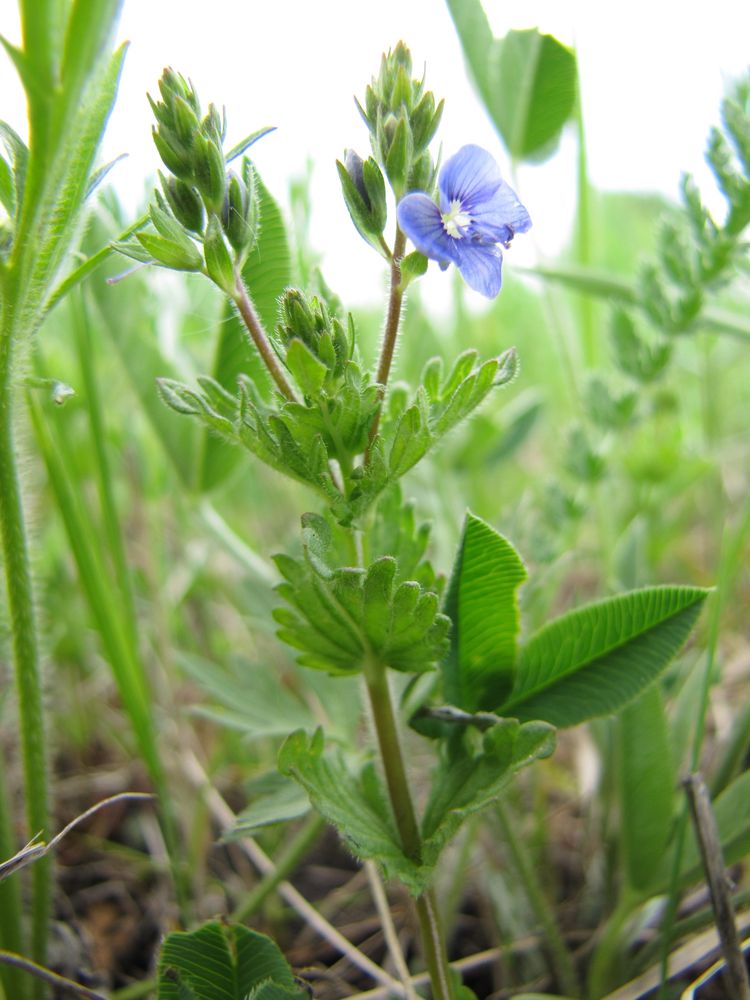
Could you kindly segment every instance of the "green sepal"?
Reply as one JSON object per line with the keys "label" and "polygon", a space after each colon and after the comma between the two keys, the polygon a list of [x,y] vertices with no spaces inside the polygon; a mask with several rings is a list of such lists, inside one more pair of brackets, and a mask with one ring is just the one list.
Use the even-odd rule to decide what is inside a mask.
{"label": "green sepal", "polygon": [[314,355],[301,339],[295,338],[289,342],[286,353],[286,363],[297,384],[306,397],[315,397],[319,394],[328,373],[328,367]]}
{"label": "green sepal", "polygon": [[397,199],[401,198],[407,189],[413,154],[413,143],[410,126],[406,114],[402,113],[399,117],[392,137],[389,144],[385,164],[386,172]]}
{"label": "green sepal", "polygon": [[197,135],[195,139],[192,154],[194,182],[204,201],[207,211],[220,215],[223,208],[226,191],[226,171],[224,157],[220,145],[203,135]]}
{"label": "green sepal", "polygon": [[[203,262],[201,255],[192,242],[186,236],[184,241],[176,242],[154,233],[144,233],[138,232],[136,237],[140,244],[157,264],[174,270],[197,271],[202,270]],[[126,252],[121,244],[118,248],[122,252]]]}
{"label": "green sepal", "polygon": [[174,215],[185,228],[196,233],[202,233],[205,223],[205,214],[202,202],[195,188],[174,177],[166,177],[159,171],[159,176],[165,196]]}
{"label": "green sepal", "polygon": [[231,297],[236,287],[236,280],[234,264],[226,244],[222,227],[218,217],[212,214],[210,217],[204,240],[204,253],[207,273],[217,286]]}
{"label": "green sepal", "polygon": [[353,223],[360,235],[382,255],[386,256],[381,240],[384,225],[379,224],[379,213],[374,215],[372,209],[365,201],[354,180],[350,175],[343,163],[336,161],[336,165],[340,180],[345,203]]}

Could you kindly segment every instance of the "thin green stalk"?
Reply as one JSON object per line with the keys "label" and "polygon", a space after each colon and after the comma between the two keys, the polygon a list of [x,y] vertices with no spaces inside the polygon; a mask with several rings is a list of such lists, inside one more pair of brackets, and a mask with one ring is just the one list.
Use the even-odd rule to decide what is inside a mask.
{"label": "thin green stalk", "polygon": [[[27,823],[30,836],[39,833],[46,834],[49,830],[47,757],[43,705],[43,687],[29,550],[18,470],[13,418],[14,390],[12,379],[14,329],[10,294],[4,300],[0,333],[0,530],[12,635],[12,654],[18,703]],[[50,860],[42,860],[32,868],[31,938],[32,956],[40,963],[45,962],[50,908],[51,873]]]}
{"label": "thin green stalk", "polygon": [[240,275],[237,275],[233,299],[253,343],[282,395],[289,401],[295,401],[296,397],[293,389],[284,374]]}
{"label": "thin green stalk", "polygon": [[[25,950],[22,922],[22,906],[20,890],[20,881],[17,877],[11,876],[0,881],[0,944],[10,951],[23,954]],[[6,769],[0,765],[0,862],[15,855],[17,848],[13,834],[13,825],[10,811],[8,790],[5,779]],[[19,970],[8,966],[0,966],[0,999],[17,998],[21,1000],[28,996],[27,991],[28,982]]]}
{"label": "thin green stalk", "polygon": [[236,908],[231,917],[232,921],[245,922],[260,908],[268,897],[273,893],[280,883],[288,879],[319,838],[326,825],[326,821],[316,812],[310,815],[276,860],[274,869],[264,876],[258,884]]}
{"label": "thin green stalk", "polygon": [[[366,667],[365,678],[390,800],[402,848],[407,857],[419,863],[422,852],[421,837],[407,778],[386,668],[380,664],[372,663]],[[428,888],[415,902],[421,933],[424,955],[430,977],[434,1000],[452,1000],[451,981],[446,948],[434,891]]]}
{"label": "thin green stalk", "polygon": [[531,860],[524,844],[518,836],[502,802],[498,801],[495,806],[495,811],[502,830],[504,840],[511,853],[516,871],[521,880],[534,915],[543,929],[546,938],[555,975],[564,993],[570,996],[580,996],[580,985],[572,957],[566,945],[554,916],[552,907],[542,888]]}
{"label": "thin green stalk", "polygon": [[[389,297],[382,343],[376,377],[376,382],[386,387],[394,357],[403,303],[404,292],[401,283],[401,263],[406,247],[406,235],[397,227],[393,252],[391,256],[391,269]],[[374,440],[378,430],[382,403],[370,429],[370,443]]]}

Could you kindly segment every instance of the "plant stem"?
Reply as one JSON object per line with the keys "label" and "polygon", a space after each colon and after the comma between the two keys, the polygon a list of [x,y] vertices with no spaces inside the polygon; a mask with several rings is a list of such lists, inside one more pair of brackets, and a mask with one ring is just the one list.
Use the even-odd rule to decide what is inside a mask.
{"label": "plant stem", "polygon": [[[27,823],[30,835],[48,832],[48,786],[42,681],[30,560],[14,437],[12,372],[14,331],[11,302],[6,299],[2,316],[4,322],[0,332],[0,532],[12,636],[12,652],[18,700]],[[40,860],[32,868],[32,956],[43,964],[46,954],[51,877],[49,860]]]}
{"label": "plant stem", "polygon": [[241,277],[237,274],[235,288],[234,301],[252,340],[275,383],[282,394],[288,401],[295,401],[296,397],[294,392],[283,372],[266,333],[249,296]]}
{"label": "plant stem", "polygon": [[[23,953],[25,949],[23,939],[21,917],[23,912],[21,899],[19,878],[9,877],[0,881],[0,944],[12,952]],[[0,768],[0,860],[8,859],[16,853],[16,845],[14,841],[9,795],[9,791],[6,785],[4,768]],[[26,988],[29,983],[19,970],[6,966],[0,966],[0,998],[12,997],[22,1000],[28,995]]]}
{"label": "plant stem", "polygon": [[[376,377],[376,382],[386,387],[394,357],[404,295],[401,285],[401,262],[406,246],[406,235],[397,227],[393,252],[391,258],[391,274],[389,298],[384,331]],[[370,431],[370,442],[374,439],[377,433],[380,419],[380,410],[378,410]]]}
{"label": "plant stem", "polygon": [[544,930],[555,975],[563,992],[571,996],[580,995],[580,986],[573,961],[553,914],[550,904],[541,886],[525,845],[517,835],[513,823],[508,815],[502,802],[498,801],[495,806],[495,811],[501,826],[503,835],[535,916]]}
{"label": "plant stem", "polygon": [[[365,670],[365,678],[390,799],[402,847],[406,856],[417,863],[421,860],[422,846],[420,832],[408,783],[386,669],[382,664],[370,663]],[[428,888],[415,902],[421,932],[424,954],[430,977],[434,1000],[451,1000],[452,994],[446,948],[434,892]]]}

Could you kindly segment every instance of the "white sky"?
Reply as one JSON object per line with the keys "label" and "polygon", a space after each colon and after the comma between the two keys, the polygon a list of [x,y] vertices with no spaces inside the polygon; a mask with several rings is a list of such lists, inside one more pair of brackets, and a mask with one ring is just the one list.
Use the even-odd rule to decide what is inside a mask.
{"label": "white sky", "polygon": [[[379,299],[382,269],[380,260],[353,231],[340,195],[334,161],[349,145],[366,155],[369,141],[352,99],[378,70],[381,52],[402,39],[410,46],[418,73],[426,63],[428,85],[447,102],[440,137],[446,157],[468,141],[486,146],[506,169],[504,150],[469,83],[451,20],[443,0],[125,0],[118,36],[131,42],[118,101],[101,154],[105,160],[127,151],[129,157],[110,175],[134,213],[146,178],[153,175],[159,163],[150,137],[151,115],[144,93],[154,93],[163,66],[170,65],[193,80],[204,106],[210,101],[227,106],[230,144],[263,125],[277,125],[277,131],[253,147],[254,158],[266,183],[285,206],[288,178],[303,173],[307,157],[313,158],[313,241],[324,254],[325,277],[349,305]],[[744,71],[750,61],[750,4],[745,0],[712,0],[711,4],[671,0],[631,0],[627,3],[550,0],[484,0],[495,33],[535,26],[578,48],[591,174],[594,184],[607,189],[656,189],[675,196],[681,171],[687,169],[705,178],[702,159],[708,127],[716,121],[725,80]],[[574,206],[574,144],[565,140],[560,153],[545,165],[521,169],[517,188],[534,221],[534,242],[542,252],[554,253],[566,237]],[[23,97],[6,58],[0,52],[0,116],[24,132]],[[0,32],[13,41],[19,40],[14,0],[0,0]],[[426,280],[437,301],[448,295],[448,281],[434,267]],[[510,259],[527,260],[533,249],[518,238]]]}

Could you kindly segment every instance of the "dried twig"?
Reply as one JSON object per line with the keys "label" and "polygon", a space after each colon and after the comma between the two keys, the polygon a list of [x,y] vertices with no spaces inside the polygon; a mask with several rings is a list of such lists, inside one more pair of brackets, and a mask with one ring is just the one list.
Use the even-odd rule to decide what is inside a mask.
{"label": "dried twig", "polygon": [[21,956],[11,952],[0,950],[0,964],[8,965],[29,973],[57,988],[65,990],[76,994],[84,1000],[108,1000],[103,995],[95,992],[82,985],[57,974]]}
{"label": "dried twig", "polygon": [[716,821],[711,805],[708,790],[700,773],[695,773],[688,776],[683,782],[687,795],[709,889],[717,928],[726,965],[725,983],[731,1000],[750,1000],[750,985],[736,923]]}
{"label": "dried twig", "polygon": [[148,793],[134,792],[124,792],[116,794],[98,802],[76,817],[59,832],[48,842],[40,841],[41,834],[37,834],[24,848],[5,862],[0,863],[0,881],[42,857],[55,848],[64,837],[78,825],[101,809],[118,801],[127,800],[151,799],[155,796]]}

